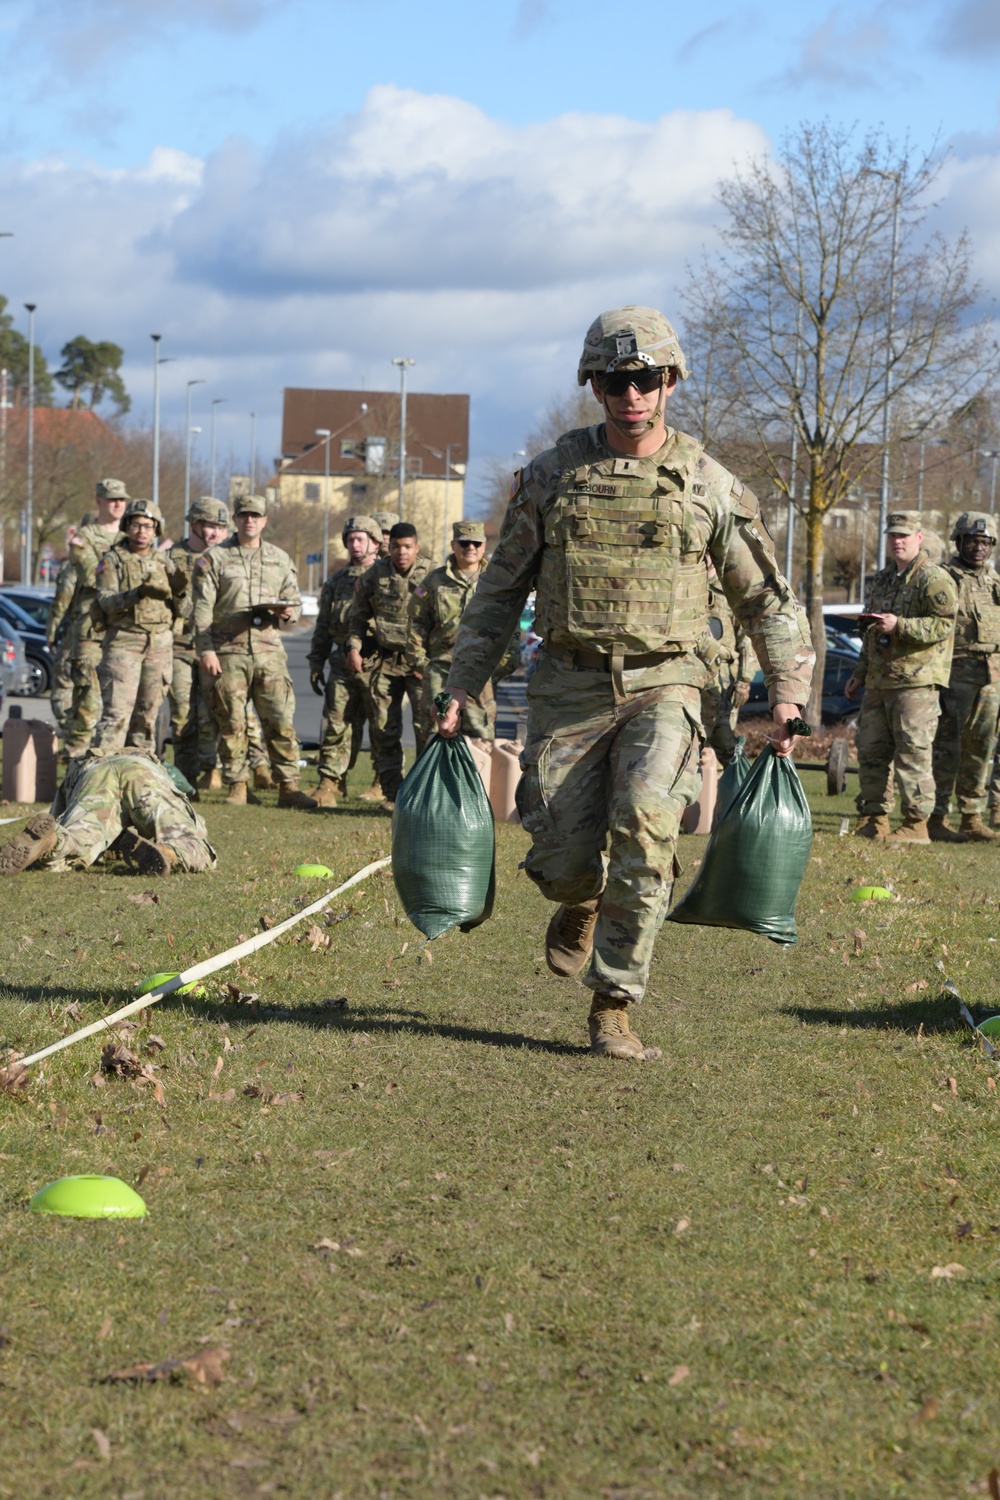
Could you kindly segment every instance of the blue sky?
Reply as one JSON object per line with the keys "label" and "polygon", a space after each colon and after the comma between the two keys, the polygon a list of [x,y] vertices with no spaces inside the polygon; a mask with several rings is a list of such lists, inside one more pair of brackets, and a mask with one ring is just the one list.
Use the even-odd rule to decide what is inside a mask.
{"label": "blue sky", "polygon": [[261,452],[276,454],[283,384],[391,385],[393,353],[414,356],[413,388],[472,392],[474,458],[508,455],[551,397],[569,391],[580,332],[600,306],[643,299],[674,307],[687,264],[716,239],[715,183],[735,162],[765,150],[805,118],[881,126],[924,147],[937,138],[953,152],[941,181],[940,224],[951,233],[968,224],[987,292],[1000,295],[1000,11],[998,0],[886,0],[881,4],[702,4],[697,10],[576,0],[157,0],[0,0],[5,87],[0,126],[1,226],[17,236],[0,242],[0,288],[15,304],[37,299],[39,339],[51,358],[74,333],[113,338],[127,349],[127,378],[138,412],[150,404],[149,332],[163,331],[165,417],[179,419],[185,379],[205,377],[197,399],[226,396],[219,420],[220,445],[246,446],[249,410],[260,412]]}

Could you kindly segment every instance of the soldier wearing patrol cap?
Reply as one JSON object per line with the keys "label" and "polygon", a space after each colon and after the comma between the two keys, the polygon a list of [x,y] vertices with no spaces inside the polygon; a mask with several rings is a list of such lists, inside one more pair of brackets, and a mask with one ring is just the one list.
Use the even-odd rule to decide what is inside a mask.
{"label": "soldier wearing patrol cap", "polygon": [[[958,589],[947,571],[931,564],[923,547],[922,517],[915,511],[890,512],[886,529],[891,562],[874,576],[864,622],[866,626],[859,662],[844,688],[850,699],[864,688],[857,738],[859,768],[858,823],[854,835],[904,844],[930,843],[928,819],[935,807],[932,749],[940,711],[938,689],[949,684]],[[890,834],[893,770],[899,788],[904,824]]]}
{"label": "soldier wearing patrol cap", "polygon": [[536,628],[543,641],[529,696],[528,738],[517,799],[524,826],[533,838],[524,869],[549,900],[560,904],[547,929],[546,958],[553,973],[580,978],[593,994],[588,1026],[593,1054],[639,1060],[648,1054],[629,1026],[628,1008],[643,997],[657,933],[669,909],[680,817],[698,788],[700,690],[707,676],[697,649],[709,625],[707,554],[714,563],[728,603],[750,636],[764,671],[773,710],[773,742],[777,754],[790,755],[795,736],[789,727],[808,698],[814,655],[805,615],[780,572],[757,499],[737,478],[708,456],[696,439],[665,426],[665,403],[688,368],[671,324],[655,309],[632,306],[601,314],[586,335],[577,379],[589,382],[606,415],[603,424],[568,433],[515,476],[501,538],[462,619],[447,685],[453,700],[439,727],[444,736],[457,734],[468,697],[482,692],[511,639],[530,590],[536,589]]}
{"label": "soldier wearing patrol cap", "polygon": [[230,789],[226,801],[243,807],[253,799],[246,786],[249,774],[248,707],[252,703],[260,717],[269,759],[279,788],[278,807],[312,809],[316,801],[299,790],[299,744],[294,727],[294,693],[279,625],[299,619],[301,603],[296,570],[287,552],[261,539],[267,520],[265,497],[253,494],[235,499],[236,534],[211,547],[194,561],[194,637],[200,666],[212,680],[212,707],[219,729],[223,779]]}
{"label": "soldier wearing patrol cap", "polygon": [[[383,535],[377,518],[361,514],[346,518],[341,537],[348,554],[348,563],[331,573],[323,585],[309,655],[310,682],[314,692],[324,697],[319,764],[320,783],[314,799],[320,807],[335,808],[338,794],[345,796],[347,774],[358,758],[367,714],[366,680],[378,662],[374,637],[366,634],[361,645],[362,672],[349,674],[344,659],[344,645],[357,582],[377,559]],[[382,797],[376,777],[374,788],[363,795],[367,801]]]}
{"label": "soldier wearing patrol cap", "polygon": [[97,674],[105,628],[104,617],[95,607],[97,589],[96,571],[104,552],[119,538],[121,519],[129,499],[125,484],[115,477],[97,481],[95,493],[96,518],[86,519],[69,541],[68,556],[74,573],[74,592],[65,618],[72,683],[72,699],[63,724],[64,747],[71,758],[84,753],[89,746],[102,710],[101,690]]}
{"label": "soldier wearing patrol cap", "polygon": [[211,496],[201,496],[193,502],[188,510],[189,535],[169,549],[170,560],[185,574],[186,591],[173,624],[173,657],[170,693],[172,742],[174,763],[191,784],[205,791],[222,784],[216,768],[218,731],[210,705],[213,680],[199,670],[194,638],[192,579],[196,558],[231,534],[229,508],[220,500]]}
{"label": "soldier wearing patrol cap", "polygon": [[130,500],[120,523],[122,538],[104,554],[95,574],[98,588],[96,606],[107,621],[98,673],[102,694],[102,714],[94,734],[94,747],[115,754],[127,745],[155,749],[155,721],[171,680],[173,618],[186,589],[186,575],[156,548],[156,539],[164,532],[161,511],[150,500]]}
{"label": "soldier wearing patrol cap", "polygon": [[[978,512],[964,512],[959,518],[950,536],[957,550],[946,566],[959,592],[950,680],[940,694],[941,713],[933,746],[933,772],[936,789],[935,809],[929,824],[931,838],[951,842],[965,841],[994,842],[999,836],[985,826],[982,815],[987,803],[987,784],[996,750],[998,716],[1000,712],[1000,578],[989,559],[997,540],[996,517]],[[959,833],[950,828],[946,821],[952,793],[956,792],[961,821]]]}
{"label": "soldier wearing patrol cap", "polygon": [[[429,723],[432,715],[434,699],[443,689],[449,673],[461,618],[485,568],[486,529],[481,521],[463,520],[453,523],[450,556],[446,563],[430,572],[414,589],[410,600],[411,654],[414,665],[423,672],[423,708]],[[486,683],[479,695],[467,699],[461,718],[461,733],[474,738],[492,740],[495,736],[496,702],[491,681]]]}
{"label": "soldier wearing patrol cap", "polygon": [[389,535],[391,530],[401,519],[398,513],[386,511],[372,511],[372,517],[378,524],[381,530],[382,539],[379,550],[379,557],[387,557],[389,552]]}

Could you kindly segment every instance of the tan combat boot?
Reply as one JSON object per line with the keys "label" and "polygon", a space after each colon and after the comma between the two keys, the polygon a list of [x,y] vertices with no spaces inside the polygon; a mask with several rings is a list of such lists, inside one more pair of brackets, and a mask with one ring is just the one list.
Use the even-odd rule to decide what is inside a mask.
{"label": "tan combat boot", "polygon": [[360,795],[360,800],[376,802],[383,800],[383,795],[380,785],[379,778],[376,776],[370,788],[365,792]]}
{"label": "tan combat boot", "polygon": [[853,836],[864,838],[882,840],[887,839],[890,835],[890,826],[888,817],[884,815],[867,814],[862,816],[853,832]]}
{"label": "tan combat boot", "polygon": [[1000,803],[991,807],[989,819],[989,827],[992,829],[1000,829]]}
{"label": "tan combat boot", "polygon": [[960,826],[961,832],[969,841],[989,843],[1000,841],[1000,834],[989,829],[983,822],[980,814],[962,814]]}
{"label": "tan combat boot", "polygon": [[592,954],[595,928],[600,907],[600,896],[575,906],[560,905],[550,921],[546,935],[546,960],[549,970],[561,977],[575,978],[582,972]]}
{"label": "tan combat boot", "polygon": [[317,807],[322,808],[335,808],[338,802],[336,784],[332,778],[321,775],[318,788],[314,794],[314,800]]}
{"label": "tan combat boot", "polygon": [[235,782],[230,785],[229,792],[224,802],[228,805],[240,806],[253,805],[260,805],[259,800],[248,789],[247,782]]}
{"label": "tan combat boot", "polygon": [[206,791],[218,791],[222,789],[223,784],[220,772],[217,767],[204,773],[199,779],[197,783],[197,789],[199,792]]}
{"label": "tan combat boot", "polygon": [[131,829],[127,829],[119,836],[118,847],[128,864],[136,868],[139,874],[150,877],[160,877],[169,875],[177,863],[177,856],[168,846],[146,840]]}
{"label": "tan combat boot", "polygon": [[888,841],[894,844],[929,844],[931,841],[926,820],[918,817],[907,816],[901,826],[889,835]]}
{"label": "tan combat boot", "polygon": [[278,806],[308,810],[316,807],[318,802],[312,797],[307,795],[299,790],[297,782],[281,783],[279,787]]}
{"label": "tan combat boot", "polygon": [[55,848],[57,840],[57,826],[54,818],[47,814],[38,814],[29,819],[23,831],[0,849],[0,876],[14,875],[22,871]]}
{"label": "tan combat boot", "polygon": [[638,1060],[646,1060],[647,1052],[641,1040],[630,1030],[627,1013],[628,1002],[595,994],[588,1019],[591,1053],[597,1056]]}
{"label": "tan combat boot", "polygon": [[932,842],[963,843],[968,841],[967,835],[951,828],[946,821],[946,814],[933,814],[927,824],[929,836]]}
{"label": "tan combat boot", "polygon": [[273,789],[275,784],[269,767],[265,765],[259,765],[253,769],[253,785],[256,790],[262,790]]}

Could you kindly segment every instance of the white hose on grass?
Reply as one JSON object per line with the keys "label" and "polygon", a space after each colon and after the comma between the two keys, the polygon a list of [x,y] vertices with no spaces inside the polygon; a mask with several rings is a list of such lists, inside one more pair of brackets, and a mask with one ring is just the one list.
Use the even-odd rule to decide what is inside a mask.
{"label": "white hose on grass", "polygon": [[391,864],[391,857],[385,857],[366,866],[339,886],[281,923],[217,955],[193,966],[108,1016],[86,1026],[28,1057],[17,1059],[17,1066],[27,1067],[92,1035],[112,1029],[116,1023],[136,1012],[152,1005],[182,986],[199,981],[270,943],[308,916],[316,914],[342,893]]}

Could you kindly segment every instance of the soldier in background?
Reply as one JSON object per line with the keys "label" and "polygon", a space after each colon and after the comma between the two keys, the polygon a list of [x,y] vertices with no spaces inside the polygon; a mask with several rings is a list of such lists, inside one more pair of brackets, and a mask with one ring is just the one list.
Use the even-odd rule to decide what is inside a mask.
{"label": "soldier in background", "polygon": [[593,993],[588,1023],[592,1053],[602,1057],[644,1059],[647,1050],[629,1026],[628,1008],[643,998],[656,936],[669,910],[681,813],[696,795],[700,690],[706,674],[696,650],[706,631],[709,604],[706,553],[710,553],[731,606],[750,635],[766,676],[773,713],[772,743],[778,756],[791,754],[795,736],[789,728],[808,698],[814,656],[805,615],[780,573],[756,497],[693,438],[665,426],[665,402],[688,370],[674,329],[655,309],[626,306],[600,315],[588,330],[578,370],[579,384],[590,383],[606,414],[600,426],[570,432],[516,475],[498,546],[463,616],[447,686],[453,697],[439,732],[455,735],[468,697],[482,691],[513,635],[531,588],[537,588],[536,629],[544,642],[530,689],[528,732],[517,799],[523,825],[533,839],[523,867],[548,900],[559,904],[546,933],[546,959],[553,973],[581,980]]}
{"label": "soldier in background", "polygon": [[[985,826],[982,816],[987,804],[987,787],[997,747],[997,727],[1000,714],[1000,577],[989,560],[998,537],[995,517],[976,511],[961,514],[951,535],[957,551],[946,567],[959,590],[953,654],[949,683],[940,693],[941,714],[933,746],[933,772],[936,789],[934,812],[929,822],[930,838],[947,842],[995,842],[998,836]],[[950,828],[946,821],[953,790],[956,794],[961,818],[959,833]]]}
{"label": "soldier in background", "polygon": [[362,645],[369,634],[374,637],[378,658],[374,671],[367,677],[368,715],[373,759],[385,802],[392,807],[403,778],[402,707],[404,697],[410,700],[418,755],[429,734],[423,712],[421,674],[411,660],[409,613],[411,593],[430,571],[430,564],[420,556],[416,528],[409,522],[397,522],[389,534],[389,557],[380,559],[358,579],[345,642],[345,663],[349,674],[363,673]]}
{"label": "soldier in background", "polygon": [[379,525],[382,535],[382,540],[379,550],[379,557],[389,557],[389,539],[391,530],[400,520],[400,514],[388,511],[376,511],[372,513],[372,517]]}
{"label": "soldier in background", "polygon": [[714,750],[721,765],[728,765],[736,751],[736,727],[739,711],[749,698],[750,686],[758,666],[749,637],[730,609],[713,564],[709,561],[709,602],[708,631],[697,650],[709,673],[708,681],[701,691],[701,720],[706,744]]}
{"label": "soldier in background", "polygon": [[278,806],[311,809],[317,803],[299,790],[299,744],[294,728],[294,693],[278,625],[299,619],[302,604],[294,565],[285,551],[261,539],[267,522],[265,497],[254,495],[236,499],[235,534],[197,557],[194,567],[194,611],[195,641],[201,666],[213,680],[212,706],[219,729],[223,779],[230,789],[226,802],[246,806],[248,770],[247,711],[251,701],[260,717],[272,770],[279,787]]}
{"label": "soldier in background", "polygon": [[154,748],[156,719],[171,682],[173,617],[186,591],[187,577],[163,554],[157,552],[156,541],[164,532],[161,511],[150,500],[130,500],[120,524],[124,537],[104,554],[95,574],[98,588],[96,606],[107,622],[98,672],[104,709],[94,732],[94,747],[112,754],[127,745]]}
{"label": "soldier in background", "polygon": [[[845,695],[852,699],[864,687],[857,737],[860,788],[857,803],[860,819],[854,835],[905,844],[931,842],[927,821],[935,807],[932,749],[940,710],[938,689],[949,684],[958,594],[949,572],[930,564],[922,545],[921,516],[916,512],[890,512],[886,531],[891,562],[873,578],[859,663],[845,685]],[[889,815],[892,799],[889,780],[894,769],[904,820],[901,827],[890,834]]]}
{"label": "soldier in background", "polygon": [[[374,564],[381,548],[382,532],[376,518],[362,515],[347,518],[341,536],[348,555],[348,564],[331,573],[322,587],[308,661],[312,691],[325,697],[318,765],[320,780],[315,799],[319,807],[336,807],[337,795],[346,796],[347,775],[359,754],[367,712],[366,680],[377,663],[374,637],[363,638],[361,652],[362,672],[348,673],[342,649],[348,634],[348,622],[353,605],[357,581]],[[328,678],[322,674],[328,665]]]}
{"label": "soldier in background", "polygon": [[226,505],[213,497],[203,496],[193,502],[187,513],[190,536],[174,544],[169,553],[170,559],[187,579],[186,602],[190,607],[178,612],[173,628],[173,656],[170,695],[173,762],[190,783],[200,790],[210,790],[222,785],[216,769],[218,730],[210,706],[213,681],[199,669],[194,640],[192,577],[195,558],[230,535],[230,517]]}
{"label": "soldier in background", "polygon": [[[46,623],[46,639],[53,651],[53,669],[50,699],[52,711],[60,737],[65,738],[72,706],[73,693],[71,620],[69,616],[76,585],[76,575],[71,559],[68,555],[61,565],[56,579],[55,592]],[[97,513],[87,512],[80,525],[87,526],[95,521]]]}
{"label": "soldier in background", "polygon": [[[460,620],[485,568],[485,531],[482,521],[461,520],[452,524],[451,557],[414,587],[410,602],[411,660],[422,673],[422,703],[426,722],[431,722],[435,697],[443,690],[451,666]],[[461,716],[461,733],[473,738],[491,740],[495,738],[496,702],[492,680],[477,697],[468,697]]]}
{"label": "soldier in background", "polygon": [[17,874],[32,865],[53,872],[89,867],[112,846],[143,876],[165,876],[175,869],[198,873],[216,865],[216,853],[208,841],[205,824],[153,754],[137,749],[118,754],[95,751],[72,763],[60,791],[60,815],[40,814],[30,818],[22,832],[0,849],[0,876]]}
{"label": "soldier in background", "polygon": [[108,478],[97,482],[95,505],[97,516],[94,522],[82,525],[69,544],[69,556],[74,570],[75,588],[68,614],[73,697],[65,723],[64,748],[71,758],[81,755],[89,746],[102,710],[102,697],[97,671],[100,662],[105,625],[104,616],[94,609],[97,591],[96,572],[104,553],[119,538],[121,520],[129,498],[124,484],[118,479]]}

